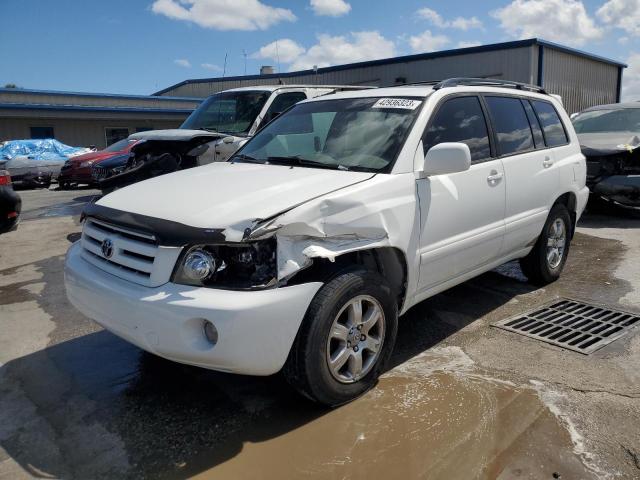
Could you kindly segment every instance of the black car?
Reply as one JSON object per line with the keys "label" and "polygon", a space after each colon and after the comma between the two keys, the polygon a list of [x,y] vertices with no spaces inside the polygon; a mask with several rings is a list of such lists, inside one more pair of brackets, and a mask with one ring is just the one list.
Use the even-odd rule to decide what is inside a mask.
{"label": "black car", "polygon": [[574,117],[572,121],[579,138],[582,151],[587,160],[587,185],[595,196],[617,206],[640,212],[640,102],[596,106],[585,110]]}
{"label": "black car", "polygon": [[21,198],[13,189],[10,174],[5,170],[0,170],[0,233],[4,233],[15,229],[18,223],[21,209]]}
{"label": "black car", "polygon": [[101,189],[103,194],[106,194],[120,186],[115,182],[113,180],[118,178],[119,176],[126,168],[130,158],[130,154],[126,153],[100,162],[96,164],[92,167],[92,176],[97,185]]}
{"label": "black car", "polygon": [[185,168],[190,168],[197,165],[194,157],[188,154],[194,150],[190,144],[186,143],[176,152],[171,153],[163,151],[171,147],[170,142],[147,142],[143,140],[134,146],[131,153],[118,156],[95,165],[92,170],[92,175],[104,195],[112,191],[140,181],[176,171]]}

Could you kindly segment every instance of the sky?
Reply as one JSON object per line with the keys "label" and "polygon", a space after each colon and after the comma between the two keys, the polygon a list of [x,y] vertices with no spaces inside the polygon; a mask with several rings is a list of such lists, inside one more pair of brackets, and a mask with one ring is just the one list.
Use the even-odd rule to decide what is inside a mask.
{"label": "sky", "polygon": [[273,65],[277,71],[288,71],[447,49],[537,37],[628,63],[623,78],[623,100],[640,99],[640,0],[458,0],[436,1],[410,0],[0,0],[0,87],[10,82],[23,88],[131,94],[149,94],[186,79],[253,74],[258,73],[261,65]]}

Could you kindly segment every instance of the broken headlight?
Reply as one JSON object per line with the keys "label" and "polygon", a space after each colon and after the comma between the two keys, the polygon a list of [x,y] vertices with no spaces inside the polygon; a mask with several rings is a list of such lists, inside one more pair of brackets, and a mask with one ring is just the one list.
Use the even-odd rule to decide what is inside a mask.
{"label": "broken headlight", "polygon": [[206,245],[197,245],[185,248],[178,261],[172,279],[173,283],[216,288],[235,289],[251,289],[271,287],[277,285],[276,238],[244,244]]}

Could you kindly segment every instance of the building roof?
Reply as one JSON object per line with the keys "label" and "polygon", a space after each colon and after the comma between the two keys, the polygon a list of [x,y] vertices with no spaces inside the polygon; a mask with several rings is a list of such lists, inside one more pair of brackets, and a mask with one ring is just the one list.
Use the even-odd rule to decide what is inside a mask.
{"label": "building roof", "polygon": [[46,90],[33,89],[15,88],[0,88],[0,94],[13,94],[45,95],[50,96],[67,96],[71,97],[76,96],[96,98],[110,98],[128,100],[126,99],[139,100],[143,99],[154,100],[158,100],[158,98],[166,99],[166,101],[186,101],[201,102],[203,98],[193,97],[176,97],[166,96],[160,97],[153,95],[138,95],[116,94],[103,93],[81,92],[68,91]]}
{"label": "building roof", "polygon": [[610,59],[537,38],[536,38],[471,47],[454,49],[375,60],[318,68],[317,71],[312,69],[292,72],[286,72],[262,75],[254,75],[192,79],[185,80],[156,92],[151,95],[161,96],[165,93],[184,85],[202,83],[213,83],[227,81],[267,79],[278,79],[295,77],[303,75],[317,74],[374,66],[379,66],[445,57],[503,50],[533,46],[547,47],[585,58],[605,63],[621,68],[626,68],[626,64]]}

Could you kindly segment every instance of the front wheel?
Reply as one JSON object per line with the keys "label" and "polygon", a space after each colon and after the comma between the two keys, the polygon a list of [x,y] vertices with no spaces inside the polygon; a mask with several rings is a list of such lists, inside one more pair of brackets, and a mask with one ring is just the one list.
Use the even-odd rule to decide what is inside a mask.
{"label": "front wheel", "polygon": [[520,260],[521,269],[527,278],[536,285],[545,285],[553,282],[558,279],[566,262],[569,250],[572,225],[569,213],[565,205],[555,204],[552,208],[541,233],[530,253]]}
{"label": "front wheel", "polygon": [[312,300],[295,341],[284,369],[285,377],[292,386],[308,398],[329,406],[337,406],[355,399],[373,387],[392,353],[397,331],[397,304],[391,288],[386,280],[376,273],[364,270],[355,270],[340,274],[324,285]]}

